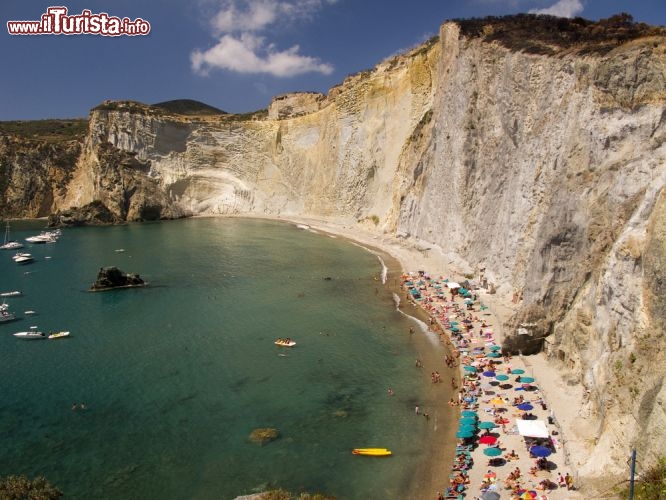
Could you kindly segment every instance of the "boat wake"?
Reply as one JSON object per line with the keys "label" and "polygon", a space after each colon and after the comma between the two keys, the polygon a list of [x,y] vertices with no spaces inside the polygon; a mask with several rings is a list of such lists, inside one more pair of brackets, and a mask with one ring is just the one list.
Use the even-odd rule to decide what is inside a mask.
{"label": "boat wake", "polygon": [[429,341],[435,345],[439,345],[439,336],[429,328],[427,324],[419,319],[406,313],[400,309],[400,297],[395,293],[393,293],[393,299],[397,310],[400,314],[413,321],[425,335]]}

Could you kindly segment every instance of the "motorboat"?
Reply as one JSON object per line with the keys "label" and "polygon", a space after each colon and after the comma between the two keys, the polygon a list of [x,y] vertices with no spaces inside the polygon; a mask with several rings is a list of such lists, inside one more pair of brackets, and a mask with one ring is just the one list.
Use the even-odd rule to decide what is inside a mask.
{"label": "motorboat", "polygon": [[57,238],[49,232],[43,232],[38,235],[25,238],[25,241],[35,244],[55,243],[57,240]]}
{"label": "motorboat", "polygon": [[274,341],[274,344],[279,346],[286,347],[293,347],[297,343],[289,338],[278,338],[278,339]]}
{"label": "motorboat", "polygon": [[38,331],[37,326],[31,326],[29,331],[17,332],[12,335],[20,339],[29,340],[41,339],[45,339],[48,337],[42,332]]}
{"label": "motorboat", "polygon": [[30,253],[17,252],[12,258],[16,263],[21,264],[26,264],[34,261],[34,259]]}
{"label": "motorboat", "polygon": [[13,250],[23,248],[23,244],[13,240],[11,240],[10,235],[10,228],[9,221],[6,222],[6,227],[3,245],[0,246],[0,249],[9,250]]}
{"label": "motorboat", "polygon": [[15,315],[8,310],[8,306],[6,303],[2,303],[1,305],[0,303],[0,323],[9,322],[17,319]]}
{"label": "motorboat", "polygon": [[69,337],[70,333],[69,331],[61,331],[59,332],[53,332],[49,334],[47,338],[50,339],[57,339]]}
{"label": "motorboat", "polygon": [[27,315],[35,315],[36,313],[36,311],[32,310],[28,310],[24,311],[24,314]]}
{"label": "motorboat", "polygon": [[13,291],[5,292],[0,293],[0,297],[14,297],[21,296],[22,294],[22,292],[17,290]]}

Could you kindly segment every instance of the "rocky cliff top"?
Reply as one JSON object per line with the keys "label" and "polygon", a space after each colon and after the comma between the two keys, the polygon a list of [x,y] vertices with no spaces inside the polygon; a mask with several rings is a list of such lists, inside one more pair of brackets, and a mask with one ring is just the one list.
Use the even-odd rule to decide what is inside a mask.
{"label": "rocky cliff top", "polygon": [[581,55],[604,55],[620,45],[635,40],[659,36],[666,36],[666,27],[657,27],[635,22],[630,14],[622,13],[596,22],[577,17],[572,19],[555,17],[546,15],[523,14],[501,17],[490,17],[453,21],[460,26],[460,35],[469,38],[479,38],[488,42],[496,42],[507,48],[533,54],[552,55],[565,52],[571,52]]}

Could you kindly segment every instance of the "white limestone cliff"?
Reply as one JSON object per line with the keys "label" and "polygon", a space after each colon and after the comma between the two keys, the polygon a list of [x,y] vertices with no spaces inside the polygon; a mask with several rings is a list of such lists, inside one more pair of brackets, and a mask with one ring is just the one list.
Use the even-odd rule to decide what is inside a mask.
{"label": "white limestone cliff", "polygon": [[[315,94],[284,96],[273,104],[267,117],[202,116],[192,118],[156,112],[151,108],[121,103],[99,108],[91,114],[89,133],[73,179],[59,206],[64,208],[101,199],[115,204],[122,197],[128,219],[151,203],[170,214],[253,214],[326,218],[457,254],[473,269],[482,266],[503,295],[515,291],[523,298],[517,314],[506,327],[534,321],[539,349],[545,336],[551,362],[562,368],[571,384],[582,384],[588,395],[580,409],[597,423],[595,429],[567,429],[567,434],[585,445],[573,459],[581,475],[624,475],[627,450],[638,445],[646,458],[662,454],[664,440],[658,430],[666,424],[663,356],[666,306],[660,294],[665,286],[666,252],[664,184],[666,180],[666,37],[656,36],[620,43],[603,53],[560,51],[553,54],[532,54],[462,33],[458,23],[443,24],[438,39],[345,80],[325,97]],[[136,185],[110,186],[103,178],[117,165],[99,160],[105,147],[124,155],[124,169],[143,173],[146,195],[138,199]],[[514,338],[506,347],[529,353],[531,347]],[[129,178],[122,173],[114,177],[119,184]]]}

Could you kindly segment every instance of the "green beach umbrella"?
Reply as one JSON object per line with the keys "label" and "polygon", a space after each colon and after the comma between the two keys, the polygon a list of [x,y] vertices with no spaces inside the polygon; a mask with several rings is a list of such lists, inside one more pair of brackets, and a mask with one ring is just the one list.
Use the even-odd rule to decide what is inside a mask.
{"label": "green beach umbrella", "polygon": [[477,412],[472,410],[465,410],[461,412],[461,415],[464,417],[477,417]]}
{"label": "green beach umbrella", "polygon": [[502,452],[500,448],[496,447],[490,447],[485,449],[484,448],[484,453],[486,456],[495,457],[501,455]]}
{"label": "green beach umbrella", "polygon": [[493,352],[486,354],[486,357],[496,358],[501,357],[501,354],[495,351],[496,352]]}
{"label": "green beach umbrella", "polygon": [[504,381],[509,380],[509,376],[505,374],[500,374],[495,376],[496,380],[500,381]]}
{"label": "green beach umbrella", "polygon": [[463,431],[458,431],[456,434],[456,438],[462,439],[471,438],[474,434],[473,432],[469,431],[461,432]]}
{"label": "green beach umbrella", "polygon": [[483,421],[479,423],[478,426],[481,429],[492,429],[497,427],[497,424],[493,423],[495,422],[487,421]]}
{"label": "green beach umbrella", "polygon": [[467,433],[471,433],[473,434],[477,432],[477,430],[475,426],[469,425],[462,425],[458,427],[458,432]]}
{"label": "green beach umbrella", "polygon": [[536,380],[532,377],[521,377],[520,382],[521,383],[532,383]]}
{"label": "green beach umbrella", "polygon": [[462,425],[476,425],[477,421],[477,419],[473,417],[463,417],[459,420],[459,424]]}
{"label": "green beach umbrella", "polygon": [[448,323],[452,326],[455,326],[459,324],[459,323],[455,321],[451,321]]}
{"label": "green beach umbrella", "polygon": [[515,374],[522,374],[526,372],[522,369],[514,369],[510,371],[512,372],[510,373]]}
{"label": "green beach umbrella", "polygon": [[468,372],[472,373],[476,373],[477,370],[476,367],[469,365],[464,365],[463,369]]}
{"label": "green beach umbrella", "polygon": [[492,345],[491,347],[490,345],[490,350],[495,351],[501,350],[501,346],[497,345]]}

